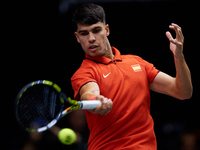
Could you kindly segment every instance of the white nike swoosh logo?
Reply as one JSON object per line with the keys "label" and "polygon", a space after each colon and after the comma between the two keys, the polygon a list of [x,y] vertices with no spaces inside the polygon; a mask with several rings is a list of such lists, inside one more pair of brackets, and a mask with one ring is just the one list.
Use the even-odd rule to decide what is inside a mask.
{"label": "white nike swoosh logo", "polygon": [[111,72],[106,75],[103,74],[103,77],[106,78],[111,74]]}

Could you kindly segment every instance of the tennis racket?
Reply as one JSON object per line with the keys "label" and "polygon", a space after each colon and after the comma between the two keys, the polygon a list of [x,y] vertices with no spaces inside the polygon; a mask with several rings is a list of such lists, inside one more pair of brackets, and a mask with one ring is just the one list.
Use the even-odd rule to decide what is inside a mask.
{"label": "tennis racket", "polygon": [[27,131],[32,132],[42,132],[50,128],[57,123],[57,121],[67,114],[74,110],[81,109],[93,109],[97,107],[101,102],[99,100],[87,101],[81,101],[79,102],[68,97],[62,92],[61,93],[61,88],[56,84],[50,81],[46,80],[39,80],[30,83],[24,86],[17,95],[15,103],[16,103],[16,111],[16,118],[19,125]]}

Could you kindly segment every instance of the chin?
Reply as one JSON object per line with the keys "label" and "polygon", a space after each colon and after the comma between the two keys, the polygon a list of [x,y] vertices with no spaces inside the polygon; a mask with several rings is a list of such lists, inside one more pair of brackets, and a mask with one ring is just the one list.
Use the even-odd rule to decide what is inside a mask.
{"label": "chin", "polygon": [[101,50],[97,50],[93,51],[88,50],[86,53],[88,56],[93,57],[98,57],[103,56],[103,54]]}
{"label": "chin", "polygon": [[89,56],[92,57],[98,57],[99,55],[95,53],[90,53],[92,52],[86,54]]}

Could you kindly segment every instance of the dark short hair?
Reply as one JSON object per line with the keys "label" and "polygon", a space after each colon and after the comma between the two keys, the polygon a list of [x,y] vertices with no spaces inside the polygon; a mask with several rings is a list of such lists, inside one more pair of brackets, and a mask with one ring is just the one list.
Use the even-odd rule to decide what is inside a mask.
{"label": "dark short hair", "polygon": [[87,25],[91,25],[96,23],[99,22],[106,23],[105,18],[105,13],[104,9],[100,6],[92,3],[87,3],[85,4],[84,4],[77,8],[74,12],[72,16],[72,21],[75,28],[77,28],[77,24]]}

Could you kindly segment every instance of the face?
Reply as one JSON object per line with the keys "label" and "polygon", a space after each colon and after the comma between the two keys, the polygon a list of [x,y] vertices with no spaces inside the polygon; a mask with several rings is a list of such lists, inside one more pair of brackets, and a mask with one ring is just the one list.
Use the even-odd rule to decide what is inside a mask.
{"label": "face", "polygon": [[109,25],[105,25],[104,23],[100,22],[98,22],[98,23],[90,25],[84,25],[78,24],[77,27],[77,32],[75,32],[75,37],[76,35],[77,40],[81,45],[86,54],[92,57],[104,56],[106,57],[111,51],[110,45],[107,37],[109,34]]}

